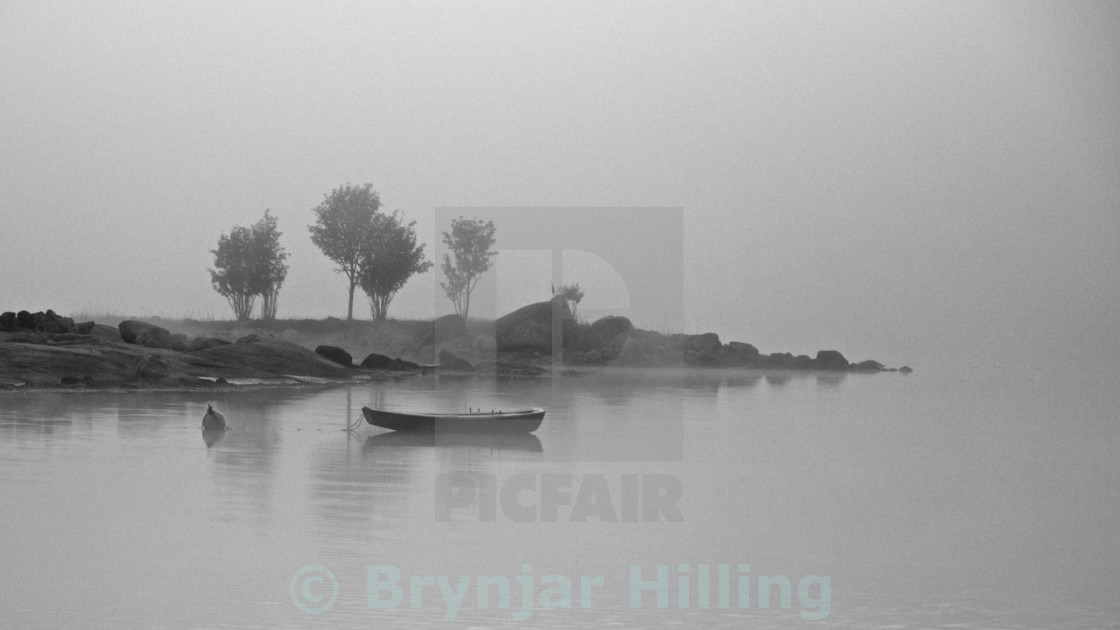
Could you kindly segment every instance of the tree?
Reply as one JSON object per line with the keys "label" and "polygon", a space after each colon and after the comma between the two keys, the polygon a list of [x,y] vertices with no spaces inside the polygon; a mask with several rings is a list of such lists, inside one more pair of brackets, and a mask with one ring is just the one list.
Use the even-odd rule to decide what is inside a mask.
{"label": "tree", "polygon": [[578,283],[571,285],[561,285],[558,290],[554,288],[554,297],[559,297],[567,302],[570,311],[572,315],[573,319],[577,319],[577,313],[578,305],[584,296],[584,293]]}
{"label": "tree", "polygon": [[360,279],[360,285],[369,298],[373,319],[385,320],[390,302],[413,274],[426,272],[433,264],[424,258],[424,246],[416,244],[415,221],[403,226],[398,210],[391,215],[376,215],[374,235],[371,249],[365,252]]}
{"label": "tree", "polygon": [[277,228],[277,219],[266,209],[264,217],[252,227],[253,250],[257,257],[261,301],[261,318],[265,320],[274,320],[276,315],[279,289],[286,278],[288,267],[283,261],[289,256],[279,243],[280,233]]}
{"label": "tree", "polygon": [[235,226],[228,236],[224,233],[220,236],[217,249],[210,252],[215,255],[214,268],[210,269],[213,287],[221,295],[226,298],[232,309],[237,320],[244,321],[250,318],[257,295],[254,280],[254,265],[252,259],[252,233],[249,228]]}
{"label": "tree", "polygon": [[443,233],[443,241],[452,253],[444,255],[442,269],[448,281],[441,284],[456,310],[465,320],[469,316],[470,296],[480,276],[490,267],[491,259],[498,254],[490,249],[495,241],[495,227],[492,221],[472,220],[460,217],[452,221],[452,231]]}
{"label": "tree", "polygon": [[243,321],[249,319],[258,296],[262,297],[262,319],[275,318],[276,304],[279,290],[285,278],[288,267],[283,262],[288,255],[279,243],[280,233],[277,229],[277,220],[266,209],[264,217],[250,228],[235,226],[227,237],[226,233],[220,236],[217,249],[212,251],[215,257],[214,268],[209,270],[215,290],[227,299],[237,319]]}
{"label": "tree", "polygon": [[354,292],[361,279],[368,252],[374,248],[376,228],[376,217],[381,204],[378,194],[369,183],[362,186],[354,186],[348,183],[326,195],[324,201],[313,209],[316,214],[316,223],[310,226],[311,239],[336,266],[336,271],[345,274],[349,281],[347,321],[353,319]]}

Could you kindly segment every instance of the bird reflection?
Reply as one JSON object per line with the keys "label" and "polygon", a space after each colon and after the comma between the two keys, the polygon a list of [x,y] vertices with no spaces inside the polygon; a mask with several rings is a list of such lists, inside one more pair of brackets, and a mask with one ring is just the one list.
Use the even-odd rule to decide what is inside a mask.
{"label": "bird reflection", "polygon": [[212,447],[222,440],[226,433],[226,429],[203,429],[202,432],[203,439],[207,447],[208,448]]}

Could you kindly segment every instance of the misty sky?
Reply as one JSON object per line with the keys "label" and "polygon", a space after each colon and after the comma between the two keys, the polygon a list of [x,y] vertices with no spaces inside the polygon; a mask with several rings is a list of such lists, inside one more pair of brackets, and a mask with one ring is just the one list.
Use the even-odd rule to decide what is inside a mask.
{"label": "misty sky", "polygon": [[[873,357],[893,365],[938,361],[976,362],[979,354],[1044,364],[1085,353],[1115,356],[1120,345],[1120,79],[1120,4],[1113,2],[600,2],[572,3],[0,2],[0,308],[228,318],[231,311],[209,283],[210,252],[222,231],[255,222],[268,207],[278,218],[291,269],[280,296],[279,317],[345,315],[345,281],[307,239],[312,207],[343,182],[373,183],[389,211],[399,208],[434,254],[440,206],[670,206],[684,208],[685,329],[756,343],[763,352],[838,348],[855,360]],[[503,273],[499,292],[510,304],[548,297],[548,254],[508,252],[525,277]],[[440,295],[438,266],[405,289],[389,309],[392,317],[426,317],[451,311]],[[564,278],[592,288],[584,305],[612,308],[611,279],[595,282],[595,260]]]}

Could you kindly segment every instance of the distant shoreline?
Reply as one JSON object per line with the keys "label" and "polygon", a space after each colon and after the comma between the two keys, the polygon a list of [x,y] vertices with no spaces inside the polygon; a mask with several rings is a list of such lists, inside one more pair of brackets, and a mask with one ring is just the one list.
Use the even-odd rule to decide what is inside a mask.
{"label": "distant shoreline", "polygon": [[607,367],[733,369],[769,372],[846,371],[867,373],[895,371],[872,359],[852,364],[837,350],[822,350],[814,357],[784,353],[761,354],[752,344],[733,341],[724,344],[715,333],[667,334],[637,329],[625,317],[609,316],[588,324],[574,321],[561,300],[528,305],[493,321],[466,320],[454,314],[431,320],[347,321],[335,318],[261,321],[151,319],[147,321],[123,319],[111,326],[91,321],[79,323],[54,313],[5,313],[0,320],[0,392],[31,391],[233,391],[277,387],[325,387],[406,377],[434,371],[502,376],[544,376],[551,372],[554,352],[562,352],[560,364],[566,371]]}

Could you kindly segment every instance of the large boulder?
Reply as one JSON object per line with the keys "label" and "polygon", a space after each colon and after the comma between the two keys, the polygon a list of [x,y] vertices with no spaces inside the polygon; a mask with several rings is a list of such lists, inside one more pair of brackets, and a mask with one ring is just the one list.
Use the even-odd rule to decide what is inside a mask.
{"label": "large boulder", "polygon": [[149,347],[166,349],[171,347],[171,334],[167,329],[137,320],[124,320],[118,326],[121,339],[127,343]]}
{"label": "large boulder", "polygon": [[335,363],[348,367],[353,366],[352,356],[348,352],[341,348],[333,346],[324,345],[320,345],[315,348],[315,353]]}
{"label": "large boulder", "polygon": [[814,360],[807,355],[796,355],[793,360],[793,368],[801,370],[811,370],[814,365]]}
{"label": "large boulder", "polygon": [[724,361],[731,365],[754,365],[760,362],[760,354],[758,349],[754,346],[747,343],[732,341],[727,344],[724,355]]}
{"label": "large boulder", "polygon": [[466,323],[463,317],[457,314],[452,314],[440,317],[433,321],[434,339],[438,342],[463,338],[467,335]]}
{"label": "large boulder", "polygon": [[441,371],[474,372],[475,368],[471,363],[445,350],[441,350],[439,354],[439,366]]}
{"label": "large boulder", "polygon": [[421,370],[421,366],[415,363],[374,353],[370,353],[360,364],[362,368],[369,369],[373,369],[399,371],[417,371]]}
{"label": "large boulder", "polygon": [[866,360],[852,365],[849,368],[856,371],[883,371],[886,367],[881,363],[874,360]]}
{"label": "large boulder", "polygon": [[825,369],[844,370],[849,368],[849,363],[843,355],[839,351],[831,350],[822,350],[817,353],[814,363],[818,369]]}
{"label": "large boulder", "polygon": [[795,363],[795,356],[787,352],[785,353],[773,353],[767,356],[762,357],[762,364],[766,367],[770,368],[789,369],[793,368]]}
{"label": "large boulder", "polygon": [[170,345],[171,349],[181,352],[186,352],[190,350],[190,347],[188,339],[184,334],[172,334],[170,340]]}
{"label": "large boulder", "polygon": [[572,326],[570,309],[564,299],[555,299],[550,301],[540,302],[523,307],[498,319],[496,323],[496,339],[498,350],[505,352],[520,352],[533,351],[548,355],[552,353],[553,327],[554,318],[561,327],[558,332],[563,335],[563,328]]}
{"label": "large boulder", "polygon": [[629,334],[634,328],[631,322],[628,318],[620,316],[607,316],[597,320],[591,324],[591,330],[604,344],[613,342],[619,334]]}
{"label": "large boulder", "polygon": [[687,351],[693,351],[701,354],[718,352],[722,346],[717,333],[704,333],[702,334],[685,336],[684,341],[684,349]]}
{"label": "large boulder", "polygon": [[265,377],[273,375],[298,375],[331,378],[345,377],[349,375],[347,368],[333,362],[305,347],[272,338],[264,338],[255,343],[225,344],[193,354],[199,361],[230,366],[229,371],[218,375]]}
{"label": "large boulder", "polygon": [[120,330],[115,327],[107,325],[94,323],[87,333],[105,342],[114,343],[121,341]]}
{"label": "large boulder", "polygon": [[189,351],[196,352],[205,350],[216,347],[230,344],[231,343],[223,339],[215,338],[198,337],[190,341],[188,345]]}

